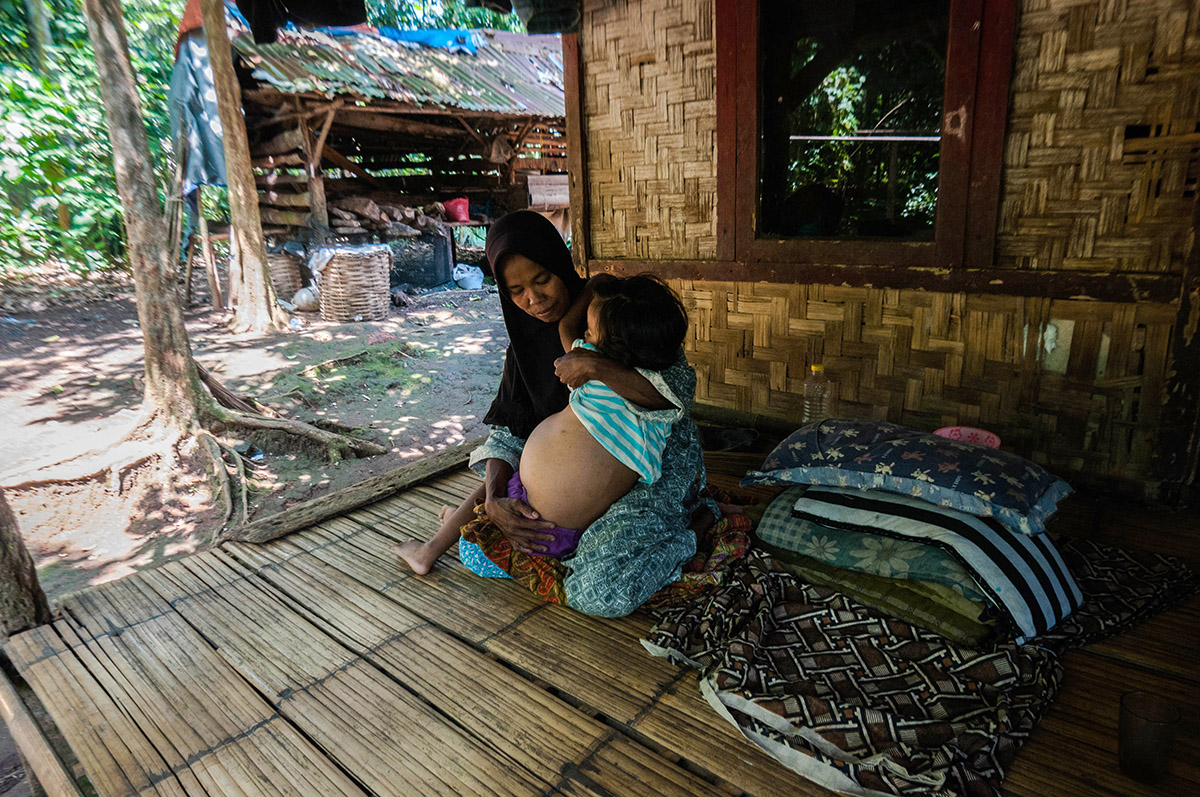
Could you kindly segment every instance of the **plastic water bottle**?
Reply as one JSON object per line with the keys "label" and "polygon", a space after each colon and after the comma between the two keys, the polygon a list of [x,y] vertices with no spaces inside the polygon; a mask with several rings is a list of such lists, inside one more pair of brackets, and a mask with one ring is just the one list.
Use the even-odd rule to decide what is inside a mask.
{"label": "plastic water bottle", "polygon": [[810,373],[803,382],[803,412],[802,425],[807,425],[831,417],[832,413],[831,400],[831,385],[824,371],[824,366],[820,364],[813,364],[810,368]]}

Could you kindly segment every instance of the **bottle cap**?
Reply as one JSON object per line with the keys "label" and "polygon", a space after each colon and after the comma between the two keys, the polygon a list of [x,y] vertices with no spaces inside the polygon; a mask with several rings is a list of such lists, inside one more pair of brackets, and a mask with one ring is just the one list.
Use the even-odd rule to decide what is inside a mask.
{"label": "bottle cap", "polygon": [[815,373],[819,373],[824,371],[824,366],[821,364],[814,364],[810,366],[811,371]]}

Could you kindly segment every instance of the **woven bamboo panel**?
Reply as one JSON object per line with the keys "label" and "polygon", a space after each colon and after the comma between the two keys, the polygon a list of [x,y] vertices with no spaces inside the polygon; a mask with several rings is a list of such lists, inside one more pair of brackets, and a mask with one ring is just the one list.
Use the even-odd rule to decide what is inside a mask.
{"label": "woven bamboo panel", "polygon": [[815,285],[673,281],[688,308],[692,327],[685,347],[698,376],[698,403],[800,422],[803,379],[811,363],[822,362],[834,385],[838,415],[884,419],[927,431],[946,425],[974,425],[999,433],[1006,447],[1065,473],[1142,481],[1147,475],[1162,396],[1174,309],[1168,305],[1122,304]]}
{"label": "woven bamboo panel", "polygon": [[714,16],[714,0],[602,0],[584,4],[579,40],[583,65],[581,78],[592,255],[601,259],[627,257],[704,259],[716,256],[716,130]]}
{"label": "woven bamboo panel", "polygon": [[1190,221],[1200,164],[1200,5],[1190,0],[1084,0],[1029,0],[1022,2],[1015,57],[997,257],[1000,266],[1037,269],[1179,272],[1190,243]]}

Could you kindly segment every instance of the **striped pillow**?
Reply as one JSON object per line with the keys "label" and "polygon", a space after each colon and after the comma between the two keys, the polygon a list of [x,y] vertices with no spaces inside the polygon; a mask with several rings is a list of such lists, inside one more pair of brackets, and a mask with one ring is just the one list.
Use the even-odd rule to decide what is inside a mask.
{"label": "striped pillow", "polygon": [[838,528],[915,540],[938,546],[959,559],[1017,630],[1019,643],[1049,630],[1079,606],[1083,596],[1049,535],[1030,536],[1013,532],[993,518],[982,518],[893,493],[831,487],[810,487],[794,504],[793,515]]}

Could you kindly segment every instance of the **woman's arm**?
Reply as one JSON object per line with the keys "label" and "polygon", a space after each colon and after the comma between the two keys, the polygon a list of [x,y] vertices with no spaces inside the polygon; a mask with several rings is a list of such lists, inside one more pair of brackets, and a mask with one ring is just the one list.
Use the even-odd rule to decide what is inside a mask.
{"label": "woman's arm", "polygon": [[556,524],[541,519],[537,512],[523,502],[507,497],[507,484],[519,464],[525,441],[503,426],[493,426],[485,443],[471,454],[469,465],[485,481],[485,512],[517,550],[527,553],[546,551],[545,543],[553,540],[554,536],[540,532]]}
{"label": "woman's arm", "polygon": [[580,349],[576,349],[555,360],[555,373],[568,387],[575,388],[591,380],[603,382],[622,398],[638,406],[652,410],[674,409],[675,405],[661,394],[651,382],[636,370],[625,368],[597,353]]}
{"label": "woman's arm", "polygon": [[547,544],[555,539],[552,534],[545,533],[545,529],[554,527],[555,523],[541,519],[537,511],[521,500],[507,497],[507,485],[514,471],[510,464],[500,459],[488,459],[486,465],[485,490],[485,510],[490,520],[498,527],[514,548],[527,554],[547,551]]}

